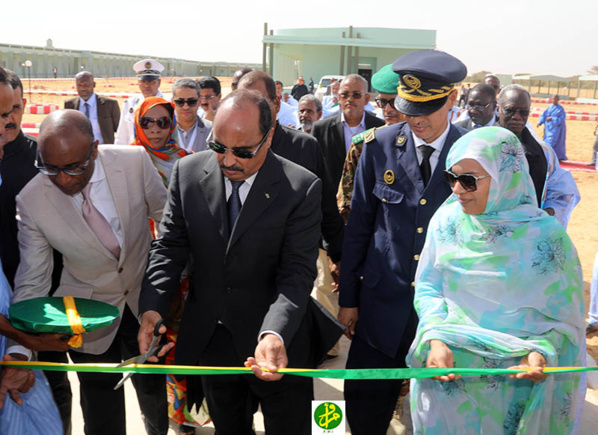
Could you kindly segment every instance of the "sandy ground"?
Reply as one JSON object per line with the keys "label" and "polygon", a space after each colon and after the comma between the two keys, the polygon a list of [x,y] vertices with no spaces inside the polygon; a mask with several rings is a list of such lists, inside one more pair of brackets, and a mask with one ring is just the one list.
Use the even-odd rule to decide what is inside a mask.
{"label": "sandy ground", "polygon": [[[589,303],[589,286],[592,275],[592,267],[598,246],[598,173],[573,171],[573,175],[583,198],[574,211],[568,228],[568,232],[578,250],[583,270],[586,307]],[[567,154],[570,161],[590,162],[594,138],[593,134],[596,123],[587,121],[567,121]],[[585,434],[595,433],[595,428],[598,422],[598,378],[592,384],[594,390],[589,390],[584,411],[585,426],[580,433]],[[138,92],[135,78],[121,80],[113,79],[96,79],[96,93],[126,92],[130,94]],[[128,424],[128,434],[144,434],[140,419],[136,417],[139,413],[132,387],[127,386]],[[342,397],[342,382],[317,381],[317,398],[332,399]],[[27,95],[28,84],[25,79],[24,84],[26,96],[32,104],[58,104],[61,109],[65,100],[71,97],[32,94]],[[40,86],[48,90],[73,91],[74,81],[31,81],[31,87]],[[598,333],[588,336],[587,343],[589,353],[598,361]],[[582,106],[564,105],[566,111],[598,113],[598,106]],[[79,406],[74,406],[74,434],[82,433],[82,422]],[[42,122],[44,115],[25,115],[22,122]],[[173,78],[162,79],[161,91],[170,92]],[[230,91],[230,78],[221,78],[224,95]],[[346,354],[334,361],[335,368],[345,367],[342,362]],[[542,111],[547,108],[548,104],[533,103],[532,107]],[[530,122],[535,126],[538,118],[530,118]],[[543,128],[535,128],[541,138]],[[256,429],[263,430],[261,423],[257,423]],[[121,106],[125,98],[117,98]],[[399,429],[392,433],[401,433]],[[107,88],[103,85],[114,85]],[[206,433],[212,433],[209,428]],[[345,342],[345,352],[347,347]]]}

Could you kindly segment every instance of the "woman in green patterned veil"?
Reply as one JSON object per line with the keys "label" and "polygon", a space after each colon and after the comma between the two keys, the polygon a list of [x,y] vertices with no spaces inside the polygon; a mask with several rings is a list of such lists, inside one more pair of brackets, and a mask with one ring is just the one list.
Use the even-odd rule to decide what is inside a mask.
{"label": "woman in green patterned veil", "polygon": [[416,277],[415,307],[420,319],[417,334],[406,361],[412,367],[467,367],[492,368],[531,367],[531,372],[508,376],[493,375],[461,378],[454,375],[411,381],[411,405],[415,434],[566,434],[574,432],[579,409],[583,404],[585,389],[579,373],[547,375],[542,372],[543,366],[577,366],[585,364],[584,308],[582,295],[583,281],[578,257],[572,242],[559,222],[536,206],[535,192],[522,146],[510,131],[497,127],[488,127],[475,130],[459,139],[453,146],[447,158],[447,177],[454,193],[438,210],[431,221]]}

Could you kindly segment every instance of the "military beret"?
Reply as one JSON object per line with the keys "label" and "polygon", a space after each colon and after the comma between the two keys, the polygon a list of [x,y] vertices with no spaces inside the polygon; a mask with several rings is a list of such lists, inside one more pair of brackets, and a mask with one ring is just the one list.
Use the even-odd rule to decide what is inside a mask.
{"label": "military beret", "polygon": [[399,75],[398,95],[395,101],[395,107],[401,112],[410,116],[422,116],[430,114],[438,110],[445,104],[449,94],[454,90],[456,84],[464,80],[467,74],[467,68],[460,60],[445,52],[433,50],[422,50],[409,53],[396,60],[392,65],[393,71]]}
{"label": "military beret", "polygon": [[389,94],[397,94],[397,89],[399,81],[399,77],[397,73],[394,72],[392,68],[392,64],[388,64],[382,68],[372,76],[371,83],[373,88],[380,93]]}

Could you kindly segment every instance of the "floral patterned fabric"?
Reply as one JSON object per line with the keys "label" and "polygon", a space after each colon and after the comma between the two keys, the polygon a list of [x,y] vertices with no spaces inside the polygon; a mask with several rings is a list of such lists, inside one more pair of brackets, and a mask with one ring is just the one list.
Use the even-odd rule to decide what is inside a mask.
{"label": "floral patterned fabric", "polygon": [[[522,357],[533,351],[543,354],[549,366],[579,366],[585,363],[584,309],[582,295],[583,284],[579,260],[573,244],[558,221],[537,208],[534,188],[522,147],[516,137],[506,129],[490,127],[472,131],[454,144],[447,158],[447,169],[466,158],[478,161],[491,177],[491,186],[485,212],[478,215],[465,214],[453,194],[439,209],[431,221],[416,277],[415,307],[420,319],[417,335],[406,361],[412,367],[425,367],[430,340],[437,339],[447,344],[453,350],[455,367],[504,368],[519,364]],[[464,377],[458,380],[444,383],[429,379],[412,381],[412,416],[416,434],[518,434],[573,434],[578,409],[583,403],[584,386],[580,383],[581,374],[554,374],[539,383],[500,376]]]}

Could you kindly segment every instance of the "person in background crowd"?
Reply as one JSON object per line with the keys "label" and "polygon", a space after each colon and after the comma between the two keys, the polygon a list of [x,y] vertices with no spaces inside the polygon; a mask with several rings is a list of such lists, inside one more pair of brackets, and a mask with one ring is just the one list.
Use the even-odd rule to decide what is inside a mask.
{"label": "person in background crowd", "polygon": [[114,144],[114,135],[118,128],[120,117],[120,109],[117,101],[110,98],[97,95],[94,91],[95,87],[95,83],[93,74],[86,71],[82,71],[75,76],[76,84],[76,89],[79,96],[66,100],[64,104],[64,108],[78,110],[85,114],[91,121],[94,132],[94,138],[99,141],[99,144]]}
{"label": "person in background crowd", "polygon": [[545,125],[544,132],[544,142],[548,145],[552,147],[560,161],[567,161],[566,150],[566,114],[564,109],[559,103],[560,99],[559,95],[553,95],[552,105],[545,110],[539,120],[537,126]]}
{"label": "person in background crowd", "polygon": [[231,90],[233,91],[237,89],[238,85],[238,83],[243,76],[248,73],[254,70],[250,69],[252,68],[245,67],[241,69],[236,71],[235,72],[232,77],[231,86]]}
{"label": "person in background crowd", "polygon": [[297,84],[294,85],[291,91],[291,96],[297,101],[298,101],[305,95],[309,93],[309,91],[302,76],[299,76]]}
{"label": "person in background crowd", "polygon": [[496,93],[492,86],[484,84],[479,84],[473,87],[469,96],[469,102],[467,106],[469,117],[463,120],[453,123],[456,125],[470,131],[481,127],[490,126],[498,123],[498,118],[496,114]]}
{"label": "person in background crowd", "polygon": [[200,90],[200,104],[203,111],[203,115],[202,118],[212,122],[216,111],[222,97],[221,92],[221,85],[219,80],[216,77],[210,76],[199,79],[198,82]]}
{"label": "person in background crowd", "polygon": [[306,133],[311,133],[314,123],[321,119],[322,115],[322,104],[320,100],[311,94],[303,96],[299,102],[299,107],[298,112],[300,124],[301,125],[300,130]]}
{"label": "person in background crowd", "polygon": [[200,103],[200,86],[195,80],[184,78],[176,81],[173,85],[173,100],[176,117],[176,128],[173,137],[173,141],[188,152],[199,152],[207,149],[207,139],[212,127],[211,121],[199,118],[197,108]]}
{"label": "person in background crowd", "polygon": [[124,145],[130,145],[135,136],[134,125],[134,115],[137,108],[145,98],[154,96],[161,97],[165,97],[159,89],[161,82],[161,73],[165,68],[160,62],[150,59],[144,59],[134,64],[133,69],[137,73],[138,83],[141,94],[137,94],[127,99],[123,104],[121,115],[114,143]]}
{"label": "person in background crowd", "polygon": [[520,85],[512,84],[503,88],[498,98],[499,125],[514,133],[521,141],[530,169],[530,173],[536,189],[536,196],[539,207],[543,209],[549,214],[556,217],[566,229],[568,224],[571,213],[580,200],[580,196],[575,180],[570,172],[561,168],[555,153],[553,149],[535,138],[531,133],[527,123],[531,106],[531,97],[528,91]]}

